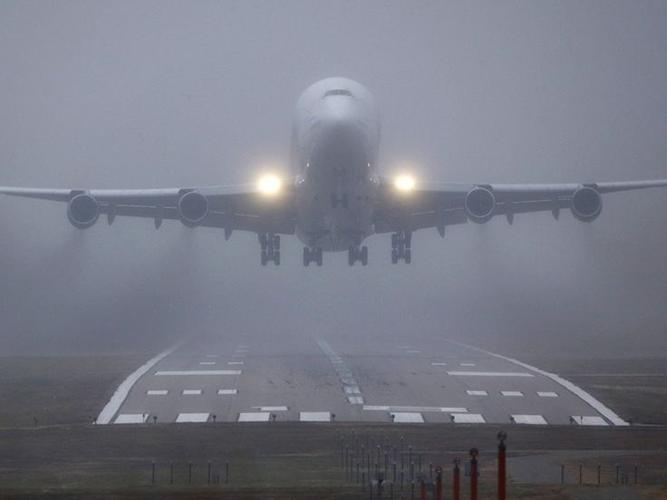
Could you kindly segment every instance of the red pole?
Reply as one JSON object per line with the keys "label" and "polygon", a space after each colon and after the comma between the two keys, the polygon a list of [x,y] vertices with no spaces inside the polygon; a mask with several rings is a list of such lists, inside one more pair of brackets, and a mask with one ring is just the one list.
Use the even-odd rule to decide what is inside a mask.
{"label": "red pole", "polygon": [[498,500],[506,500],[506,444],[505,446],[506,433],[501,430],[498,434],[499,443],[498,450]]}
{"label": "red pole", "polygon": [[442,468],[438,466],[436,469],[436,475],[435,496],[435,500],[442,500],[443,489],[442,480]]}
{"label": "red pole", "polygon": [[457,457],[454,461],[453,478],[453,500],[460,500],[460,472],[459,465],[460,461]]}
{"label": "red pole", "polygon": [[470,466],[470,500],[478,500],[477,489],[477,484],[478,482],[477,477],[478,473],[477,468],[478,464],[477,459],[478,451],[475,447],[470,450],[471,459]]}

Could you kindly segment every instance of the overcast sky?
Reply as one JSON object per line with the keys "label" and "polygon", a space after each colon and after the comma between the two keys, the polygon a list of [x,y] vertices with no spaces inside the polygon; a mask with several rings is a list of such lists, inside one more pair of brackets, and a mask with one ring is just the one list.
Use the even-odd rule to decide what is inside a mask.
{"label": "overcast sky", "polygon": [[[304,87],[325,76],[345,76],[362,82],[377,96],[382,116],[381,168],[387,172],[408,161],[427,180],[474,182],[545,182],[667,178],[667,3],[663,1],[376,2],[348,1],[95,2],[97,1],[0,1],[0,185],[93,188],[197,186],[252,181],[263,162],[287,165],[290,125],[294,104]],[[260,268],[257,237],[237,233],[226,243],[218,230],[186,228],[173,221],[155,232],[152,221],[119,219],[111,229],[102,221],[84,233],[68,225],[64,205],[8,198],[0,198],[0,353],[151,352],[186,334],[232,335],[241,331],[273,338],[282,335],[358,337],[379,342],[393,338],[443,335],[509,353],[667,354],[667,191],[608,195],[601,218],[593,224],[578,223],[566,212],[558,223],[547,214],[517,216],[511,228],[501,217],[483,226],[452,227],[443,241],[433,229],[414,235],[412,266],[389,264],[389,235],[369,239],[370,266],[348,268],[346,254],[326,254],[324,268],[302,268],[300,242],[283,238],[283,266]]]}

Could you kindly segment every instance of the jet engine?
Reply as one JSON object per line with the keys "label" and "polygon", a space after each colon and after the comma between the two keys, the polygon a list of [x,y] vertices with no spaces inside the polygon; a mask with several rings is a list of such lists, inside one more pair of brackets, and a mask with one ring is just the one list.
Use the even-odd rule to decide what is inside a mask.
{"label": "jet engine", "polygon": [[181,195],[177,205],[179,217],[184,224],[188,226],[196,226],[201,223],[208,214],[209,207],[207,198],[197,191],[190,191]]}
{"label": "jet engine", "polygon": [[483,187],[476,187],[467,193],[464,204],[466,213],[469,219],[476,223],[484,223],[490,220],[493,216],[496,205],[496,197],[490,189]]}
{"label": "jet engine", "polygon": [[602,202],[600,194],[595,188],[585,186],[576,190],[572,197],[571,210],[575,218],[583,222],[591,222],[597,218],[600,214],[602,209]]}
{"label": "jet engine", "polygon": [[71,198],[68,204],[67,213],[67,217],[72,225],[80,229],[85,229],[90,227],[95,224],[99,217],[99,205],[96,199],[92,196],[86,193],[80,193]]}

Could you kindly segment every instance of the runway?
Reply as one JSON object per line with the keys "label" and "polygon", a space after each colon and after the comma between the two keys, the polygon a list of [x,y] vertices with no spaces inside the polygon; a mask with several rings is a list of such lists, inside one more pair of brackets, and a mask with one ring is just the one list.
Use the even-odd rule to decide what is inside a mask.
{"label": "runway", "polygon": [[368,422],[473,424],[502,423],[521,425],[627,425],[612,410],[567,380],[516,360],[448,340],[375,342],[367,339],[326,338],[314,336],[306,341],[280,337],[269,342],[238,335],[193,341],[159,355],[125,380],[124,392],[120,391],[100,415],[99,423],[244,422],[292,421],[315,422],[346,421]]}

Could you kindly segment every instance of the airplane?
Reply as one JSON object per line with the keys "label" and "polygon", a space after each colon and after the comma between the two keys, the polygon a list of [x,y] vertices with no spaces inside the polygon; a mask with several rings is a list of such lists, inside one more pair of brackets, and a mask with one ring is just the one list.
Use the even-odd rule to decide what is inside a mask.
{"label": "airplane", "polygon": [[504,216],[511,225],[516,214],[550,211],[557,220],[562,209],[567,209],[581,222],[591,222],[601,214],[603,194],[647,188],[667,186],[667,179],[624,182],[547,184],[455,184],[422,182],[406,172],[389,179],[378,174],[378,153],[380,138],[380,123],[374,98],[364,86],[350,79],[335,77],[318,81],[306,89],[298,100],[292,130],[291,150],[293,177],[287,179],[271,172],[263,174],[254,185],[181,187],[167,189],[52,189],[0,187],[0,194],[63,202],[67,204],[67,218],[78,229],[90,228],[104,214],[110,226],[119,215],[153,219],[156,230],[165,220],[179,220],[188,227],[209,227],[223,229],[226,241],[235,230],[256,233],[260,246],[260,263],[281,265],[280,235],[296,235],[303,244],[303,265],[323,265],[323,252],[348,251],[348,265],[368,264],[368,249],[362,242],[371,235],[391,233],[391,263],[410,263],[412,232],[433,227],[443,237],[447,226],[470,222],[482,224],[497,216]]}

